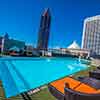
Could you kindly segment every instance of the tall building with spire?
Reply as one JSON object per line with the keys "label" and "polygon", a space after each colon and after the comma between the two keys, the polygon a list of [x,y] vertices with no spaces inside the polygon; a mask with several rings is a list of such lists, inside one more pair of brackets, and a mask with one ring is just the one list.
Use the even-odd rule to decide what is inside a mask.
{"label": "tall building with spire", "polygon": [[50,30],[51,18],[50,12],[49,7],[48,10],[47,8],[41,16],[40,26],[38,36],[38,40],[37,49],[45,49],[45,51],[48,47],[49,37]]}

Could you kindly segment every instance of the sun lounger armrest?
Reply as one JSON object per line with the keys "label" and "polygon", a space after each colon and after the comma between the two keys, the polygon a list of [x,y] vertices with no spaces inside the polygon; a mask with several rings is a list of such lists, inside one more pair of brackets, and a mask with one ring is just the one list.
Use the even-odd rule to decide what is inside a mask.
{"label": "sun lounger armrest", "polygon": [[[100,94],[87,94],[76,91],[69,88],[65,88],[64,90],[65,94],[65,100],[98,100],[100,99]],[[87,98],[88,98],[89,99],[87,99]]]}

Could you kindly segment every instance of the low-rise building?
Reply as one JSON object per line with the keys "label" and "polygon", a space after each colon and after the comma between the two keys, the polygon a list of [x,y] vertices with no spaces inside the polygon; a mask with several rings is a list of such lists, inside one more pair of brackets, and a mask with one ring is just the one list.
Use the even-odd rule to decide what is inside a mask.
{"label": "low-rise building", "polygon": [[9,52],[9,49],[15,46],[21,50],[22,48],[23,50],[25,46],[25,42],[23,41],[18,40],[14,39],[10,39],[8,34],[7,32],[4,36],[0,37],[0,51],[4,52],[5,53]]}

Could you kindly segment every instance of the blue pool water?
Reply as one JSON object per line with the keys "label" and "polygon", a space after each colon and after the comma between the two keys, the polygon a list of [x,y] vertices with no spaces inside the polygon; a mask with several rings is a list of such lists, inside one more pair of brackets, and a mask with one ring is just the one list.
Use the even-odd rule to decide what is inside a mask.
{"label": "blue pool water", "polygon": [[31,90],[49,83],[56,80],[72,74],[79,71],[84,70],[87,68],[87,65],[83,64],[82,62],[75,58],[0,58],[0,78],[2,81],[6,96],[7,97],[9,97],[14,96],[23,92]]}

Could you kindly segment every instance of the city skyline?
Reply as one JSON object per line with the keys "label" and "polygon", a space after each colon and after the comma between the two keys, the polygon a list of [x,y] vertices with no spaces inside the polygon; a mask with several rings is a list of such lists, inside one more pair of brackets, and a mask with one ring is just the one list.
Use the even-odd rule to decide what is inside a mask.
{"label": "city skyline", "polygon": [[52,15],[52,25],[50,34],[49,47],[56,47],[54,46],[67,47],[70,43],[71,45],[72,41],[76,40],[81,47],[81,42],[83,31],[83,22],[85,18],[92,16],[99,15],[100,13],[99,8],[100,10],[100,5],[99,7],[100,1],[98,0],[92,0],[90,3],[90,0],[58,0],[60,1],[54,0],[44,0],[46,1],[40,0],[2,0],[4,1],[0,1],[0,10],[1,14],[0,19],[0,35],[3,35],[4,32],[8,32],[11,37],[16,39],[25,41],[27,43],[32,44],[36,47],[38,35],[38,31],[40,19],[42,17],[40,17],[45,8],[50,8]]}

